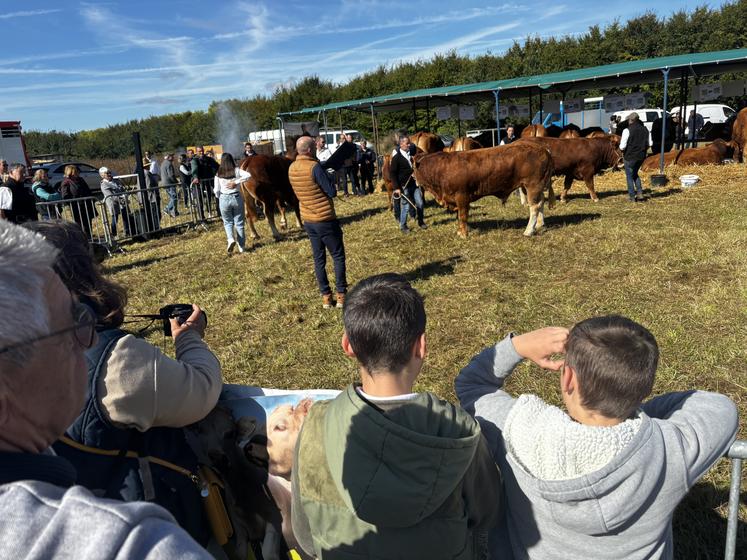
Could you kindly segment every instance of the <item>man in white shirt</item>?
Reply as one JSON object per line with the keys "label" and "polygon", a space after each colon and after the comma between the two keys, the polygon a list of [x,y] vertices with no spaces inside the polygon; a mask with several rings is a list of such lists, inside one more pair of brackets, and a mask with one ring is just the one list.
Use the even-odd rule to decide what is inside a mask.
{"label": "man in white shirt", "polygon": [[322,136],[318,136],[316,140],[316,158],[322,163],[329,159],[332,155],[331,151],[326,145],[326,139]]}

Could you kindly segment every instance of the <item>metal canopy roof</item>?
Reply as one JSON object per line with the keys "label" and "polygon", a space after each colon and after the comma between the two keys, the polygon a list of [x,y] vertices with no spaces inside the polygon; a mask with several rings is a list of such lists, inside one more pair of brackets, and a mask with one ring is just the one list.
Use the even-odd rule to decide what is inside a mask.
{"label": "metal canopy roof", "polygon": [[501,98],[523,97],[542,92],[570,92],[595,88],[604,89],[655,82],[662,79],[662,70],[677,70],[686,69],[696,76],[705,76],[730,72],[747,71],[747,48],[734,50],[694,53],[632,61],[540,75],[461,85],[422,89],[354,100],[333,103],[278,114],[282,116],[289,116],[341,109],[382,112],[447,105],[456,102],[468,102],[493,99],[493,91],[499,91]]}

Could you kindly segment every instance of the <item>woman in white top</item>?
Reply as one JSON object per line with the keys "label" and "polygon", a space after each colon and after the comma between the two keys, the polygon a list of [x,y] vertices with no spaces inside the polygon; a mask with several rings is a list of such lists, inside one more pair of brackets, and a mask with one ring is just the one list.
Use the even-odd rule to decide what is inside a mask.
{"label": "woman in white top", "polygon": [[231,254],[236,245],[233,229],[235,225],[240,254],[245,251],[244,204],[241,192],[240,184],[251,177],[249,173],[237,167],[231,153],[224,153],[221,158],[220,166],[214,180],[214,192],[219,201],[219,207],[227,238],[227,252]]}

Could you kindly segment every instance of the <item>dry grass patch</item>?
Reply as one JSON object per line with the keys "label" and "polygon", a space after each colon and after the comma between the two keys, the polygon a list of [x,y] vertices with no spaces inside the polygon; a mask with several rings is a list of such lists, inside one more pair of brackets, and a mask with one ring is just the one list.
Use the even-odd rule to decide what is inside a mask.
{"label": "dry grass patch", "polygon": [[[696,169],[703,180],[696,188],[680,189],[678,182],[654,192],[648,203],[628,203],[623,173],[609,173],[596,179],[601,200],[593,204],[582,184],[576,181],[569,202],[546,212],[547,228],[534,238],[523,238],[528,212],[513,196],[504,207],[495,198],[483,199],[472,205],[469,240],[458,239],[456,217],[430,203],[425,212],[429,229],[401,236],[381,194],[336,203],[343,223],[350,283],[375,273],[394,271],[406,274],[426,298],[430,353],[417,386],[454,401],[453,378],[476,352],[512,331],[525,331],[550,324],[571,325],[588,316],[613,312],[626,315],[650,328],[659,342],[662,356],[655,392],[701,388],[724,392],[737,402],[742,416],[740,436],[746,438],[747,398],[747,316],[744,303],[747,295],[746,167],[730,165]],[[190,232],[128,247],[128,253],[109,259],[105,264],[117,280],[130,288],[130,312],[149,312],[167,303],[195,301],[206,308],[209,317],[208,342],[222,360],[226,381],[280,388],[341,388],[358,374],[339,347],[342,325],[339,311],[322,309],[315,283],[309,243],[298,229],[291,229],[285,241],[273,244],[266,224],[259,223],[264,238],[245,255],[226,256],[224,230],[216,223],[209,232]],[[678,512],[675,525],[678,558],[716,558],[723,553],[729,464],[723,461],[693,491]],[[556,375],[522,364],[507,386],[512,393],[533,392],[554,403],[559,403]],[[747,511],[743,504],[739,539],[745,548]],[[162,336],[152,330],[150,340],[162,344]],[[673,178],[691,170],[669,171]]]}

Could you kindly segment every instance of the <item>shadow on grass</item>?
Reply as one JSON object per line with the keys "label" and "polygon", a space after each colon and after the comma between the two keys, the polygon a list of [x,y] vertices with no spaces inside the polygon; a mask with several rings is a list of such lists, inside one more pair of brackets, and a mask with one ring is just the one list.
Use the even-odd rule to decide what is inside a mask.
{"label": "shadow on grass", "polygon": [[[727,519],[722,517],[714,510],[723,506],[725,510],[728,500],[728,489],[716,489],[711,485],[702,482],[695,485],[676,509],[673,520],[674,550],[674,559],[689,560],[714,558],[714,551],[724,551],[726,541]],[[744,544],[747,540],[747,523],[739,521],[737,525],[737,559],[743,551]],[[740,503],[744,505],[747,498],[747,493],[743,491],[740,495]]]}
{"label": "shadow on grass", "polygon": [[425,280],[433,276],[442,275],[449,275],[453,273],[455,265],[462,260],[461,256],[455,255],[445,259],[430,262],[420,266],[409,272],[404,273],[404,276],[410,281],[421,280]]}
{"label": "shadow on grass", "polygon": [[[470,230],[485,231],[490,231],[496,229],[525,229],[528,222],[528,218],[519,218],[510,220],[498,219],[469,220],[468,225]],[[601,214],[597,213],[576,213],[574,214],[545,216],[545,225],[544,229],[553,229],[570,225],[574,225],[601,218]],[[458,223],[456,216],[450,217],[434,222],[434,225],[452,223],[456,225]]]}
{"label": "shadow on grass", "polygon": [[[648,195],[652,198],[662,198],[683,192],[680,187],[675,187],[665,188],[658,187],[654,189],[648,188],[644,188],[644,195],[648,190]],[[618,196],[623,196],[627,197],[627,189],[622,189],[620,190],[609,190],[598,192],[597,193],[599,200]],[[579,191],[577,192],[568,193],[567,200],[569,201],[578,199],[591,201],[588,191],[584,192]]]}
{"label": "shadow on grass", "polygon": [[174,258],[180,254],[176,254],[149,258],[128,263],[124,263],[115,265],[109,265],[104,263],[105,270],[107,274],[114,274],[135,268],[148,266],[152,264],[159,263]]}
{"label": "shadow on grass", "polygon": [[380,207],[369,208],[359,212],[350,215],[342,216],[338,218],[341,225],[345,225],[363,220],[369,217],[379,214],[383,212],[388,211],[386,206],[378,206]]}

